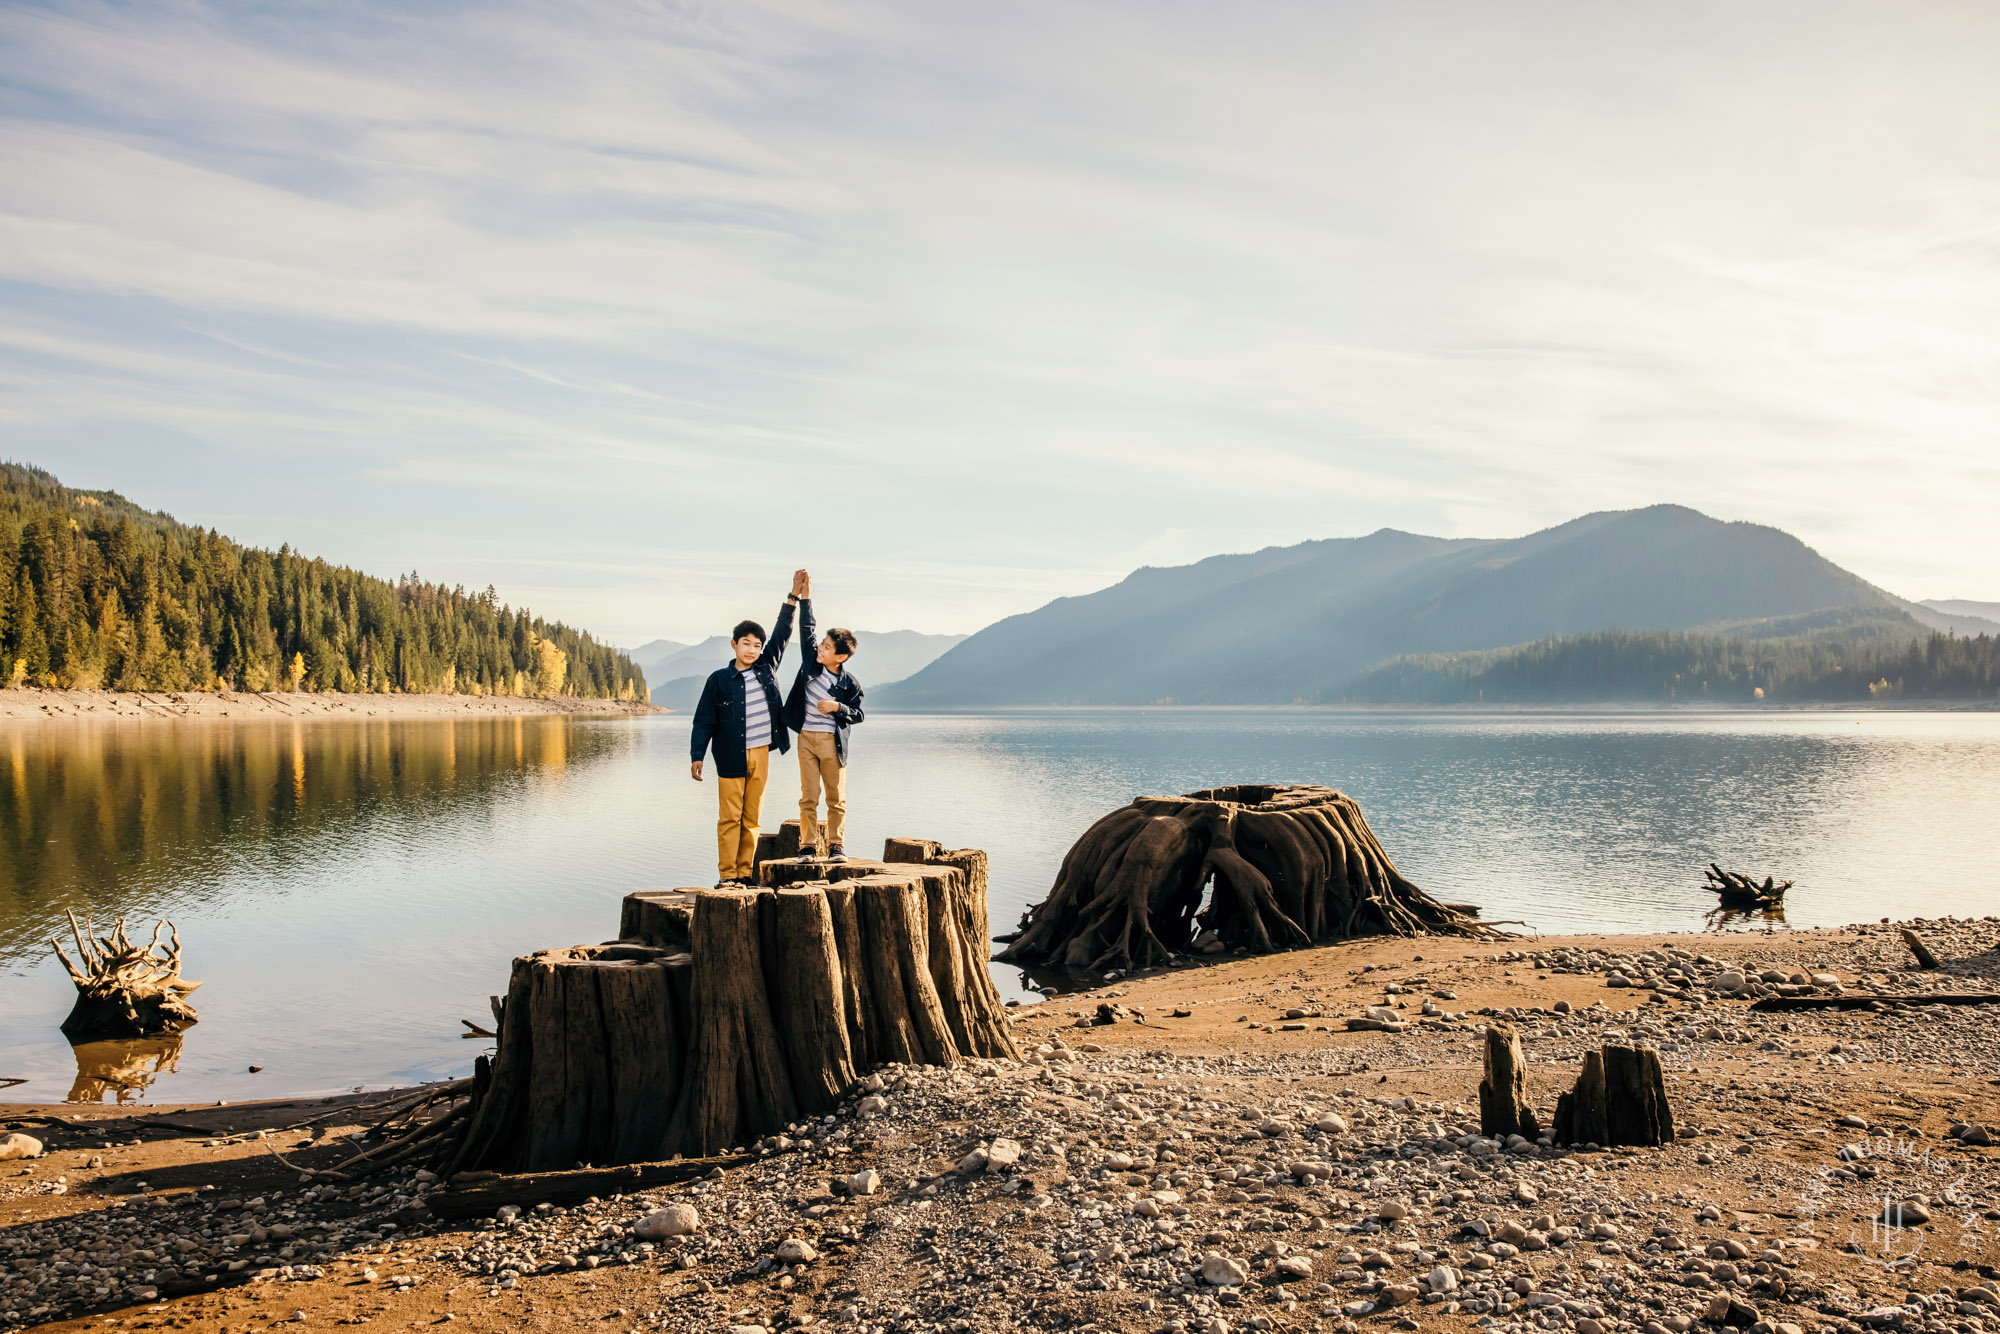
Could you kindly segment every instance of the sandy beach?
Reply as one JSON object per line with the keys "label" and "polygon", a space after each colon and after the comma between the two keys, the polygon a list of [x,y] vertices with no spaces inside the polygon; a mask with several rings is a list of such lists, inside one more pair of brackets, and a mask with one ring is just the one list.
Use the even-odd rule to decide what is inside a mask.
{"label": "sandy beach", "polygon": [[[73,1330],[147,1326],[235,1332],[272,1323],[474,1329],[971,1331],[1085,1329],[1143,1334],[1225,1334],[1245,1330],[1567,1330],[1575,1334],[2000,1329],[2000,1028],[1994,1007],[1877,1003],[1859,1010],[1751,1011],[1748,991],[1890,996],[2000,987],[2000,918],[1920,923],[1944,966],[1917,972],[1893,926],[1762,934],[1539,937],[1507,944],[1381,938],[1160,972],[1012,1011],[1023,1058],[944,1069],[889,1067],[831,1116],[762,1142],[720,1175],[690,1184],[458,1223],[434,1217],[424,1203],[442,1184],[408,1170],[353,1183],[300,1176],[352,1154],[366,1099],[191,1107],[0,1107],[0,1126],[45,1138],[49,1153],[0,1175],[0,1320]],[[1529,1097],[1545,1116],[1588,1048],[1631,1040],[1660,1049],[1679,1137],[1665,1148],[1601,1150],[1480,1138],[1476,1090],[1484,1025],[1514,1024],[1529,1058]],[[697,1210],[694,1233],[642,1239],[638,1220],[669,1203]],[[1372,1006],[1402,1013],[1393,1030],[1348,1030]]]}
{"label": "sandy beach", "polygon": [[49,690],[26,687],[0,691],[0,723],[31,720],[115,721],[197,719],[375,719],[408,720],[561,715],[594,716],[636,716],[671,711],[648,704],[615,700],[562,697],[548,699],[454,694],[365,694],[289,692],[130,692],[83,690]]}

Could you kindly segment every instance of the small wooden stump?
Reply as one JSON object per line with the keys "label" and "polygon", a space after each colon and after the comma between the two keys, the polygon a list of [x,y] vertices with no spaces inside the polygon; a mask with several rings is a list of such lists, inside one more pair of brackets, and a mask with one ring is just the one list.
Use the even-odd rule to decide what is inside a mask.
{"label": "small wooden stump", "polygon": [[1525,1060],[1516,1030],[1509,1024],[1495,1022],[1488,1025],[1485,1038],[1484,1075],[1479,1086],[1482,1134],[1492,1139],[1518,1134],[1532,1140],[1540,1133],[1537,1119],[1525,1093]]}
{"label": "small wooden stump", "polygon": [[635,891],[623,900],[619,933],[620,940],[637,942],[665,949],[685,951],[691,949],[693,912],[696,892],[688,890]]}
{"label": "small wooden stump", "polygon": [[1555,1139],[1564,1144],[1655,1147],[1672,1142],[1676,1134],[1659,1053],[1651,1048],[1609,1044],[1599,1052],[1585,1053],[1583,1069],[1572,1091],[1559,1096],[1554,1119]]}

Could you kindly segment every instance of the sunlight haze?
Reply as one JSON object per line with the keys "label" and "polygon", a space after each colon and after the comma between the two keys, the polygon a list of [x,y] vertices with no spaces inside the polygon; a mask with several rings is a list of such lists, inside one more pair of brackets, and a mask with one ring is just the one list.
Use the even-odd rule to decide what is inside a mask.
{"label": "sunlight haze", "polygon": [[661,635],[692,643],[776,608],[794,566],[811,566],[826,613],[842,623],[953,634],[1115,581],[1134,567],[1393,527],[1445,537],[1512,537],[1590,512],[1671,502],[1786,529],[1838,564],[1907,598],[2000,599],[2000,321],[2000,10],[1972,4],[867,5],[123,6],[54,3],[0,8],[0,453],[249,542],[481,588],[627,646]]}

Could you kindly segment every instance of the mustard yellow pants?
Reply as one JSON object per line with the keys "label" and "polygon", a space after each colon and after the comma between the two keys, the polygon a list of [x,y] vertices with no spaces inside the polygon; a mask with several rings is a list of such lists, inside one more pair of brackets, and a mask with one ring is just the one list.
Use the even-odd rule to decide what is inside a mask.
{"label": "mustard yellow pants", "polygon": [[768,777],[769,747],[756,747],[746,751],[746,776],[741,778],[718,777],[719,817],[717,828],[719,879],[728,880],[752,878],[761,812],[761,805]]}
{"label": "mustard yellow pants", "polygon": [[834,735],[829,732],[806,731],[799,734],[798,747],[801,783],[800,817],[801,829],[800,840],[801,850],[818,847],[820,843],[819,805],[822,785],[825,790],[826,819],[825,829],[828,846],[844,846],[845,803],[844,798],[844,770],[838,759]]}

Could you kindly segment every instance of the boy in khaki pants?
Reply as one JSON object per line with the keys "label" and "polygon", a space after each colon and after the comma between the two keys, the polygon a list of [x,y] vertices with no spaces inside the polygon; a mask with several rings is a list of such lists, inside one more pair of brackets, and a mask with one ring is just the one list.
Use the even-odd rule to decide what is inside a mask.
{"label": "boy in khaki pants", "polygon": [[775,674],[791,635],[793,611],[809,584],[806,572],[800,569],[768,643],[761,626],[748,619],[737,624],[731,635],[732,661],[709,676],[691,722],[691,774],[696,781],[702,781],[705,754],[713,745],[719,797],[718,842],[719,887],[750,884],[770,749],[785,753],[789,745]]}
{"label": "boy in khaki pants", "polygon": [[844,781],[849,729],[864,720],[862,687],[844,667],[857,648],[856,636],[849,630],[830,627],[824,640],[816,638],[808,576],[799,601],[798,615],[803,661],[785,705],[785,724],[799,735],[801,853],[810,848],[819,856],[821,845],[819,810],[821,788],[825,789],[826,815],[824,857],[834,861],[843,861],[845,816]]}

